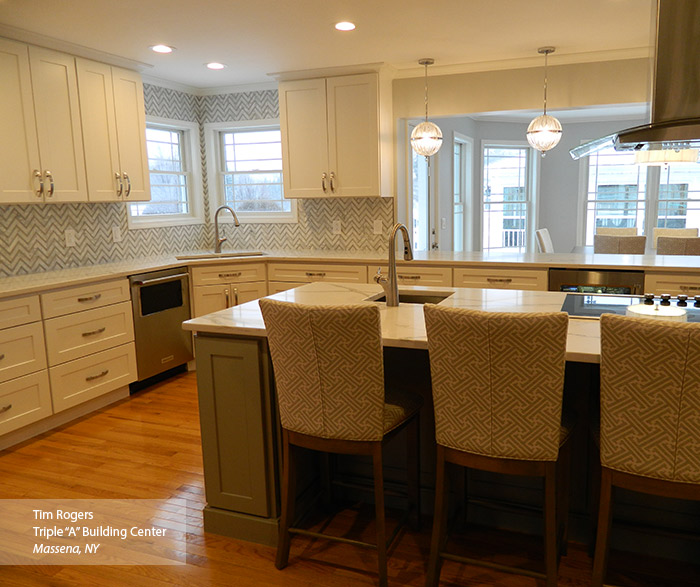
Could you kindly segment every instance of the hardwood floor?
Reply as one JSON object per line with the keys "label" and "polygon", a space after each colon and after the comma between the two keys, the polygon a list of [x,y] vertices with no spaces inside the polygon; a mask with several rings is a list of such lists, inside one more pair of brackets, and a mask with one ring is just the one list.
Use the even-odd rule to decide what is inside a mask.
{"label": "hardwood floor", "polygon": [[[187,566],[0,566],[0,586],[218,586],[253,587],[274,586],[295,587],[376,585],[375,554],[371,551],[299,537],[293,540],[289,566],[281,572],[274,569],[275,549],[203,532],[201,510],[204,504],[202,464],[199,440],[195,374],[181,375],[143,391],[131,398],[0,453],[0,498],[185,498],[188,502]],[[656,585],[700,586],[700,568],[612,552],[608,582],[637,587]],[[404,532],[389,555],[389,585],[423,586],[430,538],[430,523],[427,519],[422,532]],[[502,563],[540,565],[539,539],[479,529],[468,538],[470,550],[488,556],[497,551]],[[446,562],[443,568],[441,585],[451,587],[456,585],[526,587],[543,584],[535,579]],[[583,546],[573,544],[560,564],[560,585],[580,587],[590,584],[592,562]],[[372,536],[371,515],[365,520],[363,507],[356,516],[354,511],[345,512],[335,520],[339,531],[354,530]]]}

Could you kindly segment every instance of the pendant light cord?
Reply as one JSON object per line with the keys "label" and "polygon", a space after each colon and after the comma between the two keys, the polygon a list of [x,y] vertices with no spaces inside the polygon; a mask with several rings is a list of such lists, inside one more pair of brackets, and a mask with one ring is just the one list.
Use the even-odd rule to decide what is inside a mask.
{"label": "pendant light cord", "polygon": [[425,89],[424,93],[425,109],[425,120],[427,123],[428,119],[428,76],[427,71],[428,67],[428,63],[426,62],[424,66],[425,70]]}
{"label": "pendant light cord", "polygon": [[544,80],[544,110],[543,114],[546,115],[547,111],[547,62],[549,51],[545,51],[545,57]]}

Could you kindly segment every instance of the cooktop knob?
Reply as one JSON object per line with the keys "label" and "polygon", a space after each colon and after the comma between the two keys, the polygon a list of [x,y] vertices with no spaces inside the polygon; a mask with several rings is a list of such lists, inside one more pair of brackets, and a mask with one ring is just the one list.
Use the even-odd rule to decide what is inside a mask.
{"label": "cooktop knob", "polygon": [[654,294],[652,293],[645,293],[644,295],[644,299],[643,303],[646,305],[653,305],[654,303]]}
{"label": "cooktop knob", "polygon": [[695,297],[694,295],[694,306],[696,307],[700,307],[700,295],[696,295]]}
{"label": "cooktop knob", "polygon": [[670,306],[670,301],[671,297],[670,294],[663,294],[660,296],[661,300],[660,305],[663,306]]}
{"label": "cooktop knob", "polygon": [[687,306],[687,302],[688,296],[683,294],[679,294],[678,296],[677,294],[677,306],[685,307]]}

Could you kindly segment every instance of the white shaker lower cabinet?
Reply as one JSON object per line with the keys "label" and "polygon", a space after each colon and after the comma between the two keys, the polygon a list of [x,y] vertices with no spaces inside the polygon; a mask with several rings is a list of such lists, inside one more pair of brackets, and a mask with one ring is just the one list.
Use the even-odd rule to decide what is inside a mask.
{"label": "white shaker lower cabinet", "polygon": [[201,316],[263,297],[267,295],[266,272],[264,263],[253,263],[249,264],[216,265],[193,267],[192,272],[194,317]]}
{"label": "white shaker lower cabinet", "polygon": [[8,433],[52,415],[52,402],[48,375],[46,370],[41,371],[0,383],[0,435]]}
{"label": "white shaker lower cabinet", "polygon": [[35,322],[0,330],[0,382],[22,376],[46,368],[46,358],[43,329],[41,322]]}
{"label": "white shaker lower cabinet", "polygon": [[292,282],[294,287],[300,284],[322,281],[323,282],[358,283],[367,283],[367,269],[366,265],[334,264],[286,263],[273,263],[268,265],[268,278],[270,282]]}
{"label": "white shaker lower cabinet", "polygon": [[[397,266],[397,281],[399,285],[434,286],[452,286],[452,269],[448,267],[422,266],[411,263],[403,264]],[[368,272],[369,282],[373,282],[373,278],[376,274],[378,266],[384,276],[388,276],[388,267],[384,265],[368,265]]]}
{"label": "white shaker lower cabinet", "polygon": [[700,294],[700,275],[696,274],[691,275],[656,273],[645,272],[644,287],[644,291],[650,293],[655,293],[656,295],[667,294],[673,295],[684,294],[693,297]]}
{"label": "white shaker lower cabinet", "polygon": [[454,268],[453,273],[453,286],[455,287],[528,290],[547,291],[548,287],[548,269],[491,269],[487,267],[478,269],[464,268]]}

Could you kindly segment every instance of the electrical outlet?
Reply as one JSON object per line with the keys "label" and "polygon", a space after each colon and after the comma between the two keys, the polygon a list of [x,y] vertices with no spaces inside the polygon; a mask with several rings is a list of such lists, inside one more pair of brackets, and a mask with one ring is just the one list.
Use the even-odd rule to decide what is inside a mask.
{"label": "electrical outlet", "polygon": [[447,228],[447,221],[445,217],[441,218],[441,229],[444,230]]}
{"label": "electrical outlet", "polygon": [[332,234],[335,235],[340,235],[341,233],[341,221],[339,220],[334,220],[332,224]]}
{"label": "electrical outlet", "polygon": [[76,234],[75,230],[71,229],[66,229],[64,234],[65,238],[65,243],[66,247],[73,247],[77,245],[76,238]]}
{"label": "electrical outlet", "polygon": [[384,234],[383,233],[383,224],[381,219],[375,219],[373,222],[373,234],[378,235]]}
{"label": "electrical outlet", "polygon": [[114,243],[117,243],[122,241],[122,236],[121,229],[118,225],[114,225],[113,227],[112,225],[112,239]]}

